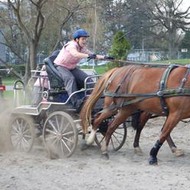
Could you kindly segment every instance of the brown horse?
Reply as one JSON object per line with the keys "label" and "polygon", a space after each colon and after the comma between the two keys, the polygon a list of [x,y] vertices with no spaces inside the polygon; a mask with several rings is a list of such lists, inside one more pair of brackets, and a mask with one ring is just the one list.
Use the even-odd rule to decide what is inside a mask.
{"label": "brown horse", "polygon": [[87,140],[87,145],[93,142],[96,131],[101,122],[105,119],[115,114],[114,120],[111,122],[105,135],[105,140],[102,144],[101,151],[102,149],[102,154],[108,157],[107,149],[111,135],[120,124],[124,122],[130,116],[138,110],[144,111],[148,113],[155,114],[159,116],[166,116],[165,122],[162,128],[160,136],[150,152],[149,164],[157,164],[157,155],[160,148],[178,122],[183,119],[190,117],[189,107],[190,105],[190,75],[189,77],[190,70],[188,67],[171,65],[167,68],[166,67],[142,66],[129,65],[107,72],[96,85],[92,93],[84,105],[80,114],[83,133],[87,133],[88,128],[91,124],[91,115],[93,107],[104,91],[104,104],[103,109],[94,120],[91,132],[89,137]]}

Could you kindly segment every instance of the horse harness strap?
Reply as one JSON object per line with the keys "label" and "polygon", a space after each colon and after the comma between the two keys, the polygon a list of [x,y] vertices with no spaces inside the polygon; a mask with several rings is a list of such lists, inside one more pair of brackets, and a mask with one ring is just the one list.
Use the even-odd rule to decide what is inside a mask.
{"label": "horse harness strap", "polygon": [[169,75],[173,69],[177,67],[178,66],[171,64],[173,65],[169,65],[169,66],[164,72],[161,79],[160,83],[160,87],[158,92],[157,93],[157,94],[160,98],[161,106],[164,114],[167,115],[168,115],[169,111],[166,103],[165,100],[163,93],[163,92],[166,88],[166,83],[168,79]]}
{"label": "horse harness strap", "polygon": [[[116,91],[112,94],[117,94],[122,85],[125,81],[127,77],[131,76],[134,71],[133,69],[132,73],[131,71],[129,75],[129,73],[124,76],[120,82],[115,90]],[[120,71],[119,71],[115,73],[110,77],[110,78],[107,83],[105,88],[104,93],[107,94],[107,92],[106,92],[113,79],[118,76],[119,73],[120,75]]]}
{"label": "horse harness strap", "polygon": [[[154,93],[140,94],[124,94],[106,91],[106,93],[104,90],[104,95],[107,96],[117,98],[133,98],[133,99],[126,101],[119,105],[112,104],[108,109],[112,110],[117,109],[121,107],[127,106],[150,98],[159,97],[161,102],[162,109],[164,114],[167,115],[169,111],[167,105],[165,101],[165,98],[177,96],[190,96],[190,88],[184,88],[185,83],[187,80],[187,78],[190,73],[190,67],[187,67],[187,70],[184,77],[181,82],[179,88],[173,89],[167,89],[166,82],[167,84],[168,78],[172,70],[180,66],[178,65],[174,65],[172,64],[165,70],[163,74],[160,82],[159,89],[158,91]],[[102,112],[104,111],[103,109]]]}
{"label": "horse harness strap", "polygon": [[168,79],[169,75],[173,69],[174,69],[180,66],[177,65],[170,65],[165,71],[162,76],[162,78],[160,82],[160,88],[158,92],[157,93],[158,97],[160,97],[161,104],[163,112],[166,115],[168,115],[169,111],[167,105],[165,101],[165,98],[173,96],[190,96],[190,89],[188,88],[184,88],[185,83],[190,72],[190,68],[188,65],[185,75],[180,84],[179,88],[175,89],[166,89],[166,83]]}

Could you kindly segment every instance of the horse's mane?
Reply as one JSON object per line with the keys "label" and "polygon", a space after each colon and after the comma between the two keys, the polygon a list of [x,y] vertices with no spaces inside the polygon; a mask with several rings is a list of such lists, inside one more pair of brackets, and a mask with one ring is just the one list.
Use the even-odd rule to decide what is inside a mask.
{"label": "horse's mane", "polygon": [[96,103],[102,94],[106,84],[110,77],[118,68],[114,68],[105,73],[97,82],[90,96],[89,97],[86,101],[80,113],[81,122],[82,128],[84,133],[87,133],[88,126],[90,125],[91,121],[91,116],[92,110],[94,107]]}

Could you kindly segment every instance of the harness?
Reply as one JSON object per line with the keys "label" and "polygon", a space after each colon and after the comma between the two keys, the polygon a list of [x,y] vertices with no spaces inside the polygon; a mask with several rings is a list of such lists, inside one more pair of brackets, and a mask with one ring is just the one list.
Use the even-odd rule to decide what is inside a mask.
{"label": "harness", "polygon": [[[168,78],[170,74],[175,68],[179,67],[179,65],[176,65],[172,64],[167,67],[162,76],[159,84],[159,88],[157,92],[150,93],[144,94],[134,94],[118,93],[119,90],[122,84],[124,83],[126,78],[131,76],[132,74],[135,70],[132,70],[132,72],[130,72],[123,78],[118,86],[114,92],[111,92],[107,90],[111,82],[118,74],[119,73],[115,73],[115,75],[111,78],[110,79],[106,87],[104,92],[104,96],[107,96],[115,98],[133,98],[133,99],[125,101],[119,104],[113,104],[107,109],[111,109],[112,110],[127,106],[150,98],[159,97],[160,99],[161,106],[163,111],[162,111],[164,115],[168,115],[169,112],[168,107],[166,103],[165,98],[177,96],[190,96],[190,88],[184,88],[184,86],[187,80],[187,78],[190,73],[190,66],[187,66],[187,69],[183,79],[182,79],[179,87],[174,89],[167,89],[166,83],[167,85]],[[104,111],[103,109],[102,112]]]}

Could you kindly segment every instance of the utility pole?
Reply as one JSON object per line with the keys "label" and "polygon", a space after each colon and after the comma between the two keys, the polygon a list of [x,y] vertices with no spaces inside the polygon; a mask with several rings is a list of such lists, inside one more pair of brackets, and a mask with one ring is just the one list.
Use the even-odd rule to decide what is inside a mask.
{"label": "utility pole", "polygon": [[[93,43],[93,52],[96,52],[96,43],[97,29],[97,4],[96,0],[95,0],[94,15],[94,28]],[[95,65],[95,60],[93,60],[93,70]]]}

